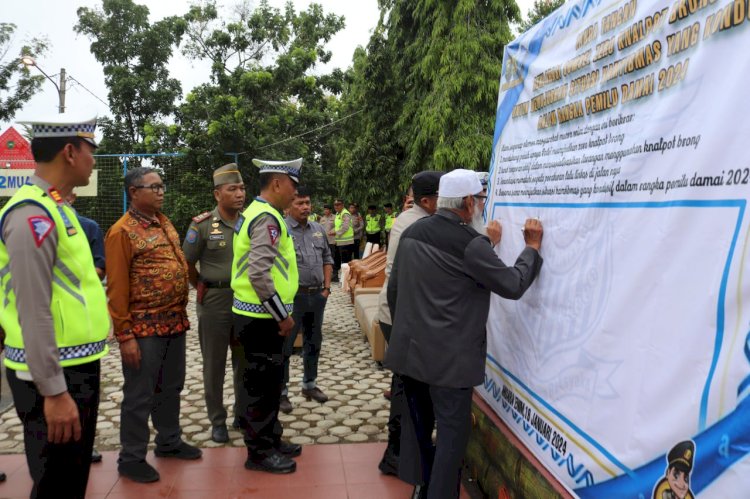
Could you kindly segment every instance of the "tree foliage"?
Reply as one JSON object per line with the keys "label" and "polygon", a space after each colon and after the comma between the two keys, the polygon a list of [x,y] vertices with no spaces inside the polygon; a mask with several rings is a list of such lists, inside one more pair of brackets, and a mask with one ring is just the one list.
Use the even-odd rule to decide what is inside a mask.
{"label": "tree foliage", "polygon": [[19,54],[10,53],[14,46],[14,35],[17,28],[16,24],[0,22],[0,121],[10,121],[23,106],[39,89],[45,77],[39,74],[32,74],[30,69],[21,63],[21,57],[28,56],[34,58],[41,56],[47,47],[47,43],[44,39],[35,38],[21,46]]}
{"label": "tree foliage", "polygon": [[142,149],[143,129],[148,121],[171,115],[174,111],[175,101],[181,97],[181,86],[178,80],[169,76],[168,64],[174,48],[180,41],[187,25],[181,17],[170,17],[151,24],[148,19],[149,11],[147,7],[135,3],[131,0],[103,0],[102,9],[78,8],[78,22],[74,28],[77,33],[83,34],[91,39],[91,52],[103,66],[110,108],[114,116],[104,123],[105,136],[101,149],[116,152],[138,152]]}
{"label": "tree foliage", "polygon": [[560,6],[565,3],[565,0],[535,0],[532,8],[528,11],[526,19],[520,23],[519,27],[521,32],[525,32],[540,21],[545,18]]}
{"label": "tree foliage", "polygon": [[[510,23],[521,20],[516,2],[508,0],[481,2],[470,0],[381,0],[381,20],[365,53],[356,56],[342,100],[344,109],[362,109],[362,115],[357,121],[358,137],[344,131],[336,146],[343,178],[354,176],[353,167],[373,169],[389,187],[398,186],[396,191],[405,189],[414,173],[424,170],[450,170],[455,168],[486,169],[489,164],[503,48],[512,38]],[[376,190],[354,181],[341,186],[351,195],[371,198]],[[388,195],[392,199],[395,193],[391,190]]]}

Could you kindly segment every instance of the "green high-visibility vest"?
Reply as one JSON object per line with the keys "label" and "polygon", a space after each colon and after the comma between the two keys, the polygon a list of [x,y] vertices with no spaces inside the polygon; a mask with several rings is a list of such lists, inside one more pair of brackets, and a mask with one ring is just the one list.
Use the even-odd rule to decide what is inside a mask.
{"label": "green high-visibility vest", "polygon": [[354,243],[354,237],[353,222],[350,217],[350,223],[347,231],[340,235],[338,233],[342,225],[344,215],[350,215],[347,209],[343,208],[341,212],[337,213],[335,218],[334,225],[334,229],[336,233],[335,239],[337,246],[349,245]]}
{"label": "green high-visibility vest", "polygon": [[389,214],[385,214],[385,229],[386,231],[390,231],[392,227],[396,217],[396,213],[393,213]]}
{"label": "green high-visibility vest", "polygon": [[381,225],[380,227],[381,219],[381,215],[379,214],[372,216],[368,214],[366,217],[366,232],[369,234],[375,234],[381,232]]}
{"label": "green high-visibility vest", "polygon": [[268,213],[276,219],[280,228],[278,254],[271,269],[271,276],[276,290],[287,312],[291,314],[293,308],[294,298],[298,288],[298,272],[296,255],[293,240],[280,213],[266,201],[256,198],[244,212],[233,241],[233,258],[231,286],[234,292],[232,311],[245,316],[260,318],[273,318],[261,301],[251,283],[247,274],[247,270],[249,266],[248,260],[252,245],[249,233],[250,227],[253,221],[263,214]]}
{"label": "green high-visibility vest", "polygon": [[313,213],[311,213],[308,217],[308,221],[313,221],[317,222],[319,220],[319,216],[317,214]]}
{"label": "green high-visibility vest", "polygon": [[27,358],[16,303],[15,293],[12,289],[9,256],[5,243],[2,239],[2,227],[6,216],[13,208],[23,204],[34,204],[43,208],[54,223],[58,234],[57,255],[52,274],[50,311],[52,316],[56,343],[58,348],[60,365],[64,367],[88,363],[103,357],[108,351],[106,340],[110,325],[110,321],[104,289],[96,272],[89,243],[73,209],[66,205],[56,203],[37,185],[24,185],[8,202],[0,213],[0,324],[6,333],[4,363],[8,368],[20,371],[28,371]]}

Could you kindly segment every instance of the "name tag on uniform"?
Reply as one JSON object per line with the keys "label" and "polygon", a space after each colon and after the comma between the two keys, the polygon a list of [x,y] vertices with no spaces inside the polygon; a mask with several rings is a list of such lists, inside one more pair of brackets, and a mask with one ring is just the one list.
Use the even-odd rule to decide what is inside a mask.
{"label": "name tag on uniform", "polygon": [[224,235],[225,234],[210,234],[209,236],[209,240],[222,240],[225,238]]}

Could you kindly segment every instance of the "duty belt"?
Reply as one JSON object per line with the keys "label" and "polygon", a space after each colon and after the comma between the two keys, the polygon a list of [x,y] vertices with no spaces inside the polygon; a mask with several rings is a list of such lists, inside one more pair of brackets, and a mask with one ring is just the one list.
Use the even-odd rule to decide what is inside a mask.
{"label": "duty belt", "polygon": [[210,281],[202,280],[201,282],[205,283],[206,288],[230,288],[231,286],[231,281]]}
{"label": "duty belt", "polygon": [[299,286],[297,292],[299,294],[314,294],[319,293],[321,292],[323,288],[321,287],[307,287]]}

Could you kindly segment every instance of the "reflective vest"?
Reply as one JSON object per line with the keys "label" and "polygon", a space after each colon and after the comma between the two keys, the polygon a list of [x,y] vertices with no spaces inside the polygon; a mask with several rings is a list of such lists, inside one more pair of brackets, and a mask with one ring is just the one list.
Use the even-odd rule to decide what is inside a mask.
{"label": "reflective vest", "polygon": [[392,213],[390,214],[386,214],[385,217],[385,229],[386,231],[390,231],[392,227],[396,217],[396,215]]}
{"label": "reflective vest", "polygon": [[354,239],[353,220],[350,216],[350,222],[347,231],[340,235],[338,233],[343,223],[343,219],[344,215],[350,215],[349,211],[344,208],[341,212],[336,214],[334,225],[334,229],[336,233],[335,239],[337,246],[349,245],[354,243]]}
{"label": "reflective vest", "polygon": [[369,234],[375,234],[381,232],[381,225],[380,227],[381,219],[381,215],[379,214],[372,216],[368,214],[366,217],[366,232]]}
{"label": "reflective vest", "polygon": [[15,207],[22,204],[35,204],[44,209],[50,219],[54,221],[58,236],[57,257],[53,267],[50,306],[60,365],[64,367],[88,363],[103,357],[108,351],[106,340],[109,331],[110,321],[104,289],[96,272],[89,243],[73,209],[65,205],[56,203],[39,186],[25,185],[12,197],[0,213],[0,324],[6,333],[5,348],[5,366],[20,371],[28,371],[27,358],[16,306],[16,297],[12,287],[8,251],[2,236],[2,228],[7,214]]}
{"label": "reflective vest", "polygon": [[234,292],[232,311],[238,314],[258,318],[273,318],[262,303],[251,283],[247,274],[249,265],[248,261],[252,245],[249,232],[252,222],[260,216],[267,213],[275,218],[280,228],[280,232],[277,236],[279,241],[278,254],[271,269],[271,276],[276,290],[287,312],[291,314],[293,308],[294,298],[298,288],[298,272],[296,256],[293,240],[280,213],[268,203],[257,197],[242,214],[241,223],[233,241],[233,258],[231,286]]}
{"label": "reflective vest", "polygon": [[317,222],[319,218],[318,214],[312,213],[308,216],[308,221],[313,221]]}

